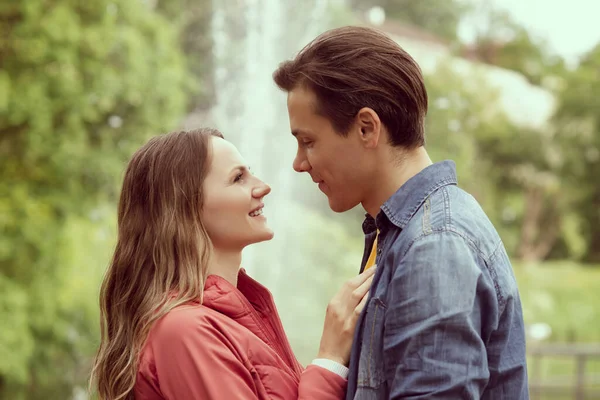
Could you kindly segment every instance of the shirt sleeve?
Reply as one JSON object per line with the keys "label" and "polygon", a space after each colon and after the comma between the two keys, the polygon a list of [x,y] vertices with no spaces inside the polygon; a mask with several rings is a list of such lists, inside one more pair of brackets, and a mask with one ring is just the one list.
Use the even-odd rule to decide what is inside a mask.
{"label": "shirt sleeve", "polygon": [[265,393],[264,389],[257,384],[252,373],[253,367],[244,361],[227,336],[214,324],[203,320],[191,322],[187,319],[180,318],[178,323],[171,323],[161,328],[154,339],[153,350],[160,389],[166,398],[173,400],[206,399],[253,399],[266,398],[274,400],[336,400],[343,399],[347,381],[335,373],[323,368],[312,365],[305,369],[300,378],[299,387],[290,387],[283,382],[277,393]]}
{"label": "shirt sleeve", "polygon": [[349,368],[339,363],[332,360],[320,358],[321,359],[314,359],[311,364],[324,368],[338,375],[344,379],[347,379],[349,372]]}
{"label": "shirt sleeve", "polygon": [[482,293],[487,285],[478,254],[460,235],[450,232],[437,232],[417,239],[402,258],[395,270],[390,284],[384,331],[384,367],[390,390],[390,399],[451,399],[480,398],[489,378],[486,349],[481,337],[482,303]]}

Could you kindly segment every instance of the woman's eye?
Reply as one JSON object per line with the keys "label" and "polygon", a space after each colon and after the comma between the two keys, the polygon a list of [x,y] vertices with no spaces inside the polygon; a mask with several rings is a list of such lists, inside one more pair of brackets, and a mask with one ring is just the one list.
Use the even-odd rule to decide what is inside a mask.
{"label": "woman's eye", "polygon": [[234,179],[234,183],[239,182],[243,177],[243,173],[239,173]]}

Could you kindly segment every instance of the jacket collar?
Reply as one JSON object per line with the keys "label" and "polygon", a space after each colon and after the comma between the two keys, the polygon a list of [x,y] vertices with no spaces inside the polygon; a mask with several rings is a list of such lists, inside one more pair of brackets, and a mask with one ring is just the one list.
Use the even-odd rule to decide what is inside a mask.
{"label": "jacket collar", "polygon": [[273,347],[279,354],[293,373],[299,375],[303,369],[297,361],[289,344],[282,325],[271,293],[267,288],[248,276],[244,269],[239,269],[237,287],[222,277],[215,275],[210,275],[206,280],[202,305],[230,318],[250,331],[264,342]]}
{"label": "jacket collar", "polygon": [[236,287],[222,277],[215,275],[208,276],[204,288],[203,305],[221,313],[235,320],[237,320],[255,311],[260,314],[271,313],[274,308],[274,302],[270,291],[265,287],[247,275],[243,268],[238,274],[238,285]]}

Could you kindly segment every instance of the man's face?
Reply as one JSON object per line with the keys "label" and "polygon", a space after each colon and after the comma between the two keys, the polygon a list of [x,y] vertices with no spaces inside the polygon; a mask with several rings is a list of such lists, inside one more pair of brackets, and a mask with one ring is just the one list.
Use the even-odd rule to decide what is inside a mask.
{"label": "man's face", "polygon": [[287,104],[292,134],[297,138],[298,148],[293,164],[294,170],[298,172],[307,172],[320,189],[328,198],[330,208],[336,212],[343,212],[351,209],[363,201],[367,188],[369,169],[364,167],[369,164],[365,159],[366,155],[364,146],[360,138],[360,126],[353,124],[347,137],[343,137],[336,132],[328,119],[316,113],[316,97],[312,91],[299,87],[289,92]]}

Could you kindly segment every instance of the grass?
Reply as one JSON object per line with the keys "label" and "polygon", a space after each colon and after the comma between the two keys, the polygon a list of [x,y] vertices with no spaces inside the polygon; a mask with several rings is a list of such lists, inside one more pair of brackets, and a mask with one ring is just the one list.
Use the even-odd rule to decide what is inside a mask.
{"label": "grass", "polygon": [[[525,321],[527,325],[542,323],[551,326],[551,334],[543,343],[600,343],[600,266],[583,266],[569,262],[551,262],[540,264],[515,264],[515,270],[523,305]],[[576,362],[574,358],[562,357],[548,357],[540,360],[539,369],[539,377],[543,382],[562,383],[569,392],[561,394],[562,390],[555,390],[550,393],[535,397],[532,392],[532,400],[559,399],[574,399]],[[589,359],[586,363],[586,376],[594,376],[597,383],[600,378],[600,359]],[[600,390],[600,385],[590,383],[585,387]],[[535,367],[530,358],[529,369],[531,375]],[[535,345],[534,341],[530,339],[529,346]]]}
{"label": "grass", "polygon": [[593,342],[600,343],[600,266],[594,267],[585,267],[574,263],[564,262],[552,262],[541,264],[515,264],[515,270],[522,300],[526,324],[541,323],[546,323],[553,329],[549,341],[554,342]]}

